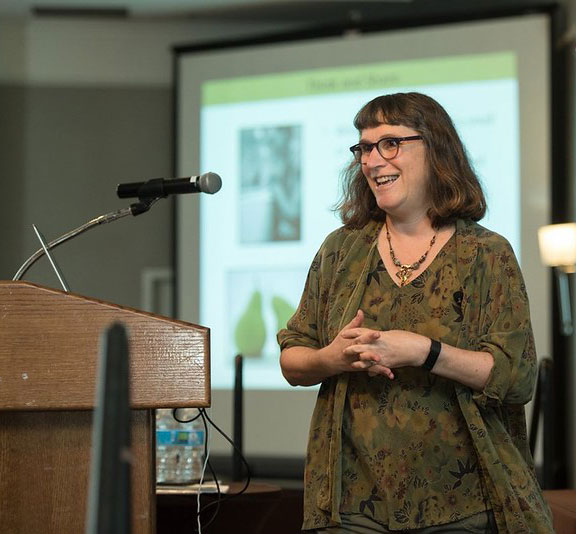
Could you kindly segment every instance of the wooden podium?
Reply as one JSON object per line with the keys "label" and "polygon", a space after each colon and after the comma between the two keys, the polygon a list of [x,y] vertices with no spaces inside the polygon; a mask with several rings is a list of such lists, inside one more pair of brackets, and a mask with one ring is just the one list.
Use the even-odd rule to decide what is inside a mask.
{"label": "wooden podium", "polygon": [[126,326],[129,335],[132,424],[132,529],[135,534],[155,533],[155,427],[154,408],[205,407],[210,406],[209,360],[209,329],[198,326],[24,282],[0,281],[0,530],[11,534],[80,533],[84,531],[89,482],[92,414],[96,393],[96,377],[101,333],[113,322],[120,321]]}

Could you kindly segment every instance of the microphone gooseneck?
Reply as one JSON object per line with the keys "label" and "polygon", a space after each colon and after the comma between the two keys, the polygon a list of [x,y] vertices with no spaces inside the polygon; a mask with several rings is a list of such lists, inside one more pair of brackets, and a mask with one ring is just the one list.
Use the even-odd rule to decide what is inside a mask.
{"label": "microphone gooseneck", "polygon": [[[49,250],[53,249],[65,242],[86,231],[95,226],[111,222],[128,215],[137,215],[133,211],[131,207],[123,208],[114,212],[99,216],[51,241],[46,245]],[[27,270],[41,257],[45,254],[44,248],[40,248],[26,260],[13,277],[13,281],[20,280]]]}
{"label": "microphone gooseneck", "polygon": [[[124,198],[138,197],[139,202],[134,203],[129,207],[99,216],[55,239],[48,243],[46,248],[50,250],[98,225],[109,223],[129,215],[136,216],[145,212],[158,200],[172,194],[195,193],[199,192],[213,194],[221,189],[222,181],[219,175],[211,171],[198,176],[168,180],[162,178],[150,180],[146,182],[140,182],[117,185],[117,197]],[[22,265],[13,277],[14,281],[20,280],[27,270],[41,257],[46,253],[42,247],[29,257]]]}

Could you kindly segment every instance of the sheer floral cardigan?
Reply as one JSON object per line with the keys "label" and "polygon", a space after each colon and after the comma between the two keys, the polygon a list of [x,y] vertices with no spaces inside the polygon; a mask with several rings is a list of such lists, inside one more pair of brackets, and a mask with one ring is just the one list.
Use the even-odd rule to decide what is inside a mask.
{"label": "sheer floral cardigan", "polygon": [[[462,309],[463,313],[457,345],[461,348],[489,352],[493,355],[495,364],[483,391],[476,392],[458,383],[454,383],[460,407],[472,438],[499,531],[503,533],[553,532],[550,513],[535,477],[533,462],[528,448],[524,406],[532,397],[537,365],[525,286],[512,249],[504,238],[470,221],[458,220],[455,234],[458,260],[458,275],[463,291]],[[277,334],[282,349],[294,346],[319,348],[327,345],[354,316],[361,302],[370,261],[382,223],[373,222],[358,230],[340,228],[329,235],[313,260],[299,307],[284,329]],[[325,380],[321,385],[310,428],[305,481],[304,530],[340,523],[339,509],[341,484],[340,462],[342,419],[349,374],[345,373]]]}

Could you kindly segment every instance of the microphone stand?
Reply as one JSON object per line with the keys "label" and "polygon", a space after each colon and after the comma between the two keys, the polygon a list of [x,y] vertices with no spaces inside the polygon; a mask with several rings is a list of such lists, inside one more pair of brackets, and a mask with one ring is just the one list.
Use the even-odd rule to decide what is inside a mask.
{"label": "microphone stand", "polygon": [[[121,324],[115,324],[104,333],[98,381],[97,404],[94,414],[90,482],[85,534],[128,534],[131,529],[130,504],[131,500],[130,457],[129,353],[126,329]],[[25,261],[13,278],[14,281],[20,280],[29,268],[44,254],[48,256],[65,290],[69,290],[51,257],[50,250],[96,226],[114,221],[129,215],[135,216],[145,212],[160,198],[157,197],[140,197],[138,202],[128,207],[95,218],[46,244],[42,235],[34,225],[34,229],[43,247]]]}
{"label": "microphone stand", "polygon": [[[129,215],[137,216],[149,210],[152,205],[159,199],[157,198],[140,198],[140,201],[120,210],[99,216],[55,239],[47,244],[47,249],[52,249],[98,225],[109,223]],[[45,254],[44,248],[41,248],[28,258],[13,277],[13,281],[21,280],[22,277],[35,262]]]}

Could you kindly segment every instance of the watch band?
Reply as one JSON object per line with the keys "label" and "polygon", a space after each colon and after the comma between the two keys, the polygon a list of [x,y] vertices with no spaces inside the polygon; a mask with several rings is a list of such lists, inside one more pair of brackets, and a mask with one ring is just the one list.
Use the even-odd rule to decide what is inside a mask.
{"label": "watch band", "polygon": [[438,358],[441,351],[441,344],[438,340],[431,339],[431,344],[430,351],[425,361],[422,365],[422,368],[427,369],[425,370],[431,371],[433,368]]}

